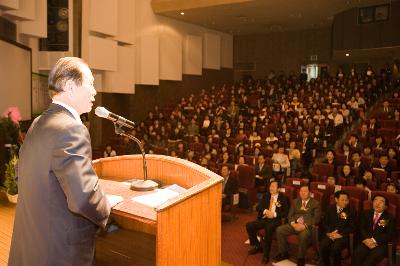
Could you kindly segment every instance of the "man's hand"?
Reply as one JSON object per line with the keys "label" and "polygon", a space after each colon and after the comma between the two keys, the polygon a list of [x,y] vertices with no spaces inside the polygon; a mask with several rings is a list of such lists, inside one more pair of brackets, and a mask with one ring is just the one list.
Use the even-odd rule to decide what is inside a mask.
{"label": "man's hand", "polygon": [[115,206],[119,203],[123,201],[123,198],[121,196],[115,195],[106,195],[108,201],[112,209]]}
{"label": "man's hand", "polygon": [[331,239],[333,240],[338,239],[344,237],[340,234],[339,234],[337,230],[336,230],[332,232],[331,235]]}
{"label": "man's hand", "polygon": [[376,243],[371,239],[373,238],[369,238],[365,239],[361,242],[369,248],[372,249],[376,247],[377,246]]}
{"label": "man's hand", "polygon": [[274,218],[274,212],[271,211],[267,209],[265,209],[263,213],[263,217],[262,217],[263,219],[267,218],[271,219]]}

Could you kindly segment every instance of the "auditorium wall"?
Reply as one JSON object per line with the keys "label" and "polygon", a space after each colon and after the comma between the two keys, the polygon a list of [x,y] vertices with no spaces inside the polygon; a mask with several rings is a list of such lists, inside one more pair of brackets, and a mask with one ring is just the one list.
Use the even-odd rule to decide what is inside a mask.
{"label": "auditorium wall", "polygon": [[391,47],[400,45],[400,36],[399,32],[400,22],[400,1],[392,1],[390,7],[390,15],[387,21],[365,24],[358,24],[358,15],[359,9],[355,8],[342,12],[336,15],[333,22],[332,32],[333,42],[333,50],[364,49],[383,47]]}
{"label": "auditorium wall", "polygon": [[291,72],[295,73],[299,73],[302,64],[312,63],[310,59],[311,55],[318,55],[318,63],[329,63],[331,56],[331,28],[325,28],[321,29],[317,29],[297,31],[281,32],[277,32],[264,34],[250,35],[240,35],[234,37],[234,64],[250,63],[254,65],[253,71],[237,71],[235,66],[234,80],[240,79],[243,74],[249,74],[256,78],[265,77],[271,70],[278,71],[283,70],[287,74]]}

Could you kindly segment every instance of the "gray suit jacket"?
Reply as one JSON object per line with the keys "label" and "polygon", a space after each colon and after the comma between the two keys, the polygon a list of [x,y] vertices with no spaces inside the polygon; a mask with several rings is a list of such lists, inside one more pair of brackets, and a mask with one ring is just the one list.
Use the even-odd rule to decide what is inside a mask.
{"label": "gray suit jacket", "polygon": [[60,105],[53,104],[39,117],[35,119],[28,132],[25,140],[20,150],[20,157],[18,167],[18,177],[19,195],[16,213],[9,260],[9,265],[21,266],[26,265],[91,265],[94,261],[94,247],[95,233],[98,226],[105,227],[111,209],[104,194],[99,185],[97,176],[92,166],[90,136],[85,126],[76,121],[70,112]]}
{"label": "gray suit jacket", "polygon": [[321,208],[320,203],[316,200],[312,198],[311,197],[306,206],[306,209],[304,210],[301,209],[302,205],[302,201],[300,198],[296,198],[292,203],[289,212],[288,217],[288,221],[289,223],[294,222],[300,217],[302,216],[304,220],[306,227],[311,230],[312,225],[316,225],[320,222],[321,214]]}

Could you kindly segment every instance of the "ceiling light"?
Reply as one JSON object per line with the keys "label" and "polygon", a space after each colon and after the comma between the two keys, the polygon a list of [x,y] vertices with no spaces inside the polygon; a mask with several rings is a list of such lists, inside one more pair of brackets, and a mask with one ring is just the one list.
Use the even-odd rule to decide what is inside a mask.
{"label": "ceiling light", "polygon": [[347,53],[345,55],[346,57],[350,57],[348,56],[351,54]]}
{"label": "ceiling light", "polygon": [[184,15],[185,13],[184,12],[180,12],[180,15]]}

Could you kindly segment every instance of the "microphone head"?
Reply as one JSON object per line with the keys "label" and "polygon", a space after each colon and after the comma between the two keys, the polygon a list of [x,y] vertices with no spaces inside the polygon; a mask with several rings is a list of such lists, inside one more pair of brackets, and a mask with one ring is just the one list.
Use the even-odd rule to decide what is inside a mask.
{"label": "microphone head", "polygon": [[108,118],[108,117],[110,113],[106,108],[102,107],[98,106],[100,107],[96,107],[95,112],[95,113],[98,117],[107,118]]}

